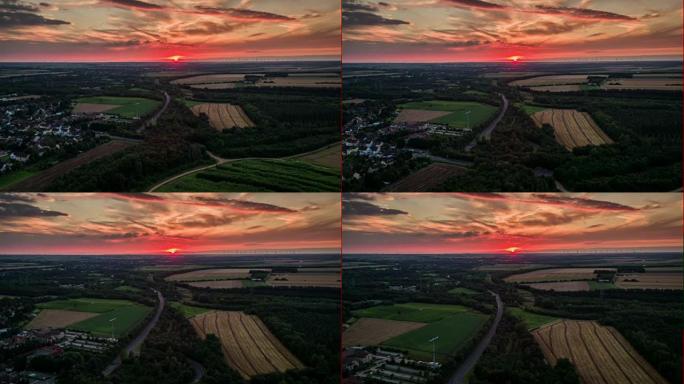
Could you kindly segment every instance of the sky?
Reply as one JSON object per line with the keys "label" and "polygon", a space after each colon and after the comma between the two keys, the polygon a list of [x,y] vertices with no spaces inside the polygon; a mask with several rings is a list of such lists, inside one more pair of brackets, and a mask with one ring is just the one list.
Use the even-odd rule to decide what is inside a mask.
{"label": "sky", "polygon": [[180,56],[186,60],[226,60],[266,58],[319,59],[323,58],[339,60],[340,50],[340,0],[300,0],[294,1],[272,0],[0,0],[0,61],[72,62],[161,61],[173,56]]}
{"label": "sky", "polygon": [[420,194],[396,193],[392,194],[345,194],[343,201],[343,250],[344,254],[361,253],[401,254],[421,253],[425,254],[575,252],[647,251],[682,251],[682,193],[580,194],[468,194],[464,193]]}
{"label": "sky", "polygon": [[0,194],[0,254],[82,255],[169,254],[302,253],[340,253],[340,193],[278,193],[232,194],[70,194]]}
{"label": "sky", "polygon": [[682,0],[343,0],[343,62],[476,62],[505,61],[516,56],[525,61],[607,60],[620,59],[682,59]]}

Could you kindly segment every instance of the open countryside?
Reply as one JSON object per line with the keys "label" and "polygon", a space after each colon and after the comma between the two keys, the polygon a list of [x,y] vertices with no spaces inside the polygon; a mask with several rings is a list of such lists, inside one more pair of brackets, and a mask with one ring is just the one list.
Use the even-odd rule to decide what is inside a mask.
{"label": "open countryside", "polygon": [[667,384],[666,380],[641,356],[634,349],[614,328],[600,325],[594,321],[565,320],[538,328],[532,333],[543,351],[545,358],[554,365],[559,358],[569,359],[575,366],[584,384],[619,384],[631,382],[649,384]]}
{"label": "open countryside", "polygon": [[284,372],[291,369],[300,369],[304,367],[302,363],[284,347],[266,327],[258,317],[241,312],[223,311],[212,311],[194,317],[190,319],[195,330],[204,338],[209,334],[218,336],[222,344],[222,349],[228,362],[232,368],[239,372],[242,377],[248,379],[253,376],[275,372]]}

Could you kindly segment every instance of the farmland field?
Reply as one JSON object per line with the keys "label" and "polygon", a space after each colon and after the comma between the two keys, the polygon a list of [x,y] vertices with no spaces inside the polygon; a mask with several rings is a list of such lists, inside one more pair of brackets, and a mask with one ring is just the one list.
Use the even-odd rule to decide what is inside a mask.
{"label": "farmland field", "polygon": [[652,384],[666,384],[667,382],[614,328],[602,326],[593,321],[564,320],[544,326],[533,331],[534,338],[540,346],[547,361],[554,365],[559,358],[567,358],[574,364],[583,384],[616,384],[629,383]]}
{"label": "farmland field", "polygon": [[559,320],[558,318],[550,316],[533,313],[520,308],[514,307],[508,309],[512,315],[519,319],[523,321],[529,330],[533,330],[542,326]]}
{"label": "farmland field", "polygon": [[196,281],[215,280],[238,279],[244,279],[250,277],[250,271],[270,271],[270,269],[256,268],[258,269],[242,268],[222,268],[218,269],[205,269],[176,274],[166,277],[166,281]]}
{"label": "farmland field", "polygon": [[439,341],[436,346],[438,359],[442,360],[457,351],[474,336],[487,320],[488,316],[463,306],[457,305],[448,305],[417,303],[407,303],[373,307],[352,312],[354,316],[421,323],[429,323],[425,326],[400,335],[383,342],[381,345],[406,351],[412,359],[431,360],[432,356],[432,343],[427,341],[433,337],[440,336]]}
{"label": "farmland field", "polygon": [[576,75],[561,75],[541,76],[518,80],[510,82],[509,85],[526,87],[543,86],[563,85],[574,84],[585,84],[587,81],[588,75]]}
{"label": "farmland field", "polygon": [[312,164],[300,160],[284,159],[258,159],[253,160],[243,160],[226,163],[207,170],[191,174],[169,183],[160,188],[160,192],[216,191],[225,192],[233,191],[246,192],[312,192],[339,191],[340,176],[338,171],[332,168]]}
{"label": "farmland field", "polygon": [[465,168],[456,165],[440,163],[433,163],[423,168],[384,188],[386,192],[425,192],[430,191],[444,183],[448,179],[465,173]]}
{"label": "farmland field", "polygon": [[626,289],[673,289],[680,290],[684,289],[684,275],[680,272],[653,272],[649,273],[627,274],[618,276],[615,286]]}
{"label": "farmland field", "polygon": [[416,122],[427,121],[435,123],[447,124],[451,128],[465,128],[468,123],[465,112],[470,111],[469,123],[471,128],[482,124],[496,114],[497,108],[493,106],[476,102],[464,101],[447,101],[434,100],[428,101],[411,102],[399,105],[401,111],[394,122]]}
{"label": "farmland field", "polygon": [[191,107],[192,112],[196,115],[203,114],[207,116],[212,127],[220,131],[224,129],[253,127],[254,124],[240,106],[223,103],[202,103]]}
{"label": "farmland field", "polygon": [[170,81],[173,84],[184,85],[207,84],[216,83],[235,82],[244,80],[245,74],[211,74],[209,75],[202,75],[182,78]]}
{"label": "farmland field", "polygon": [[591,288],[588,281],[565,281],[563,282],[549,282],[526,284],[532,288],[542,290],[552,290],[560,292],[568,292],[587,291]]}
{"label": "farmland field", "polygon": [[426,323],[394,320],[371,318],[360,318],[348,329],[343,334],[342,343],[344,347],[360,345],[365,346],[378,345],[388,340],[400,335],[423,327],[427,325]]}
{"label": "farmland field", "polygon": [[187,284],[193,287],[204,288],[220,289],[239,288],[244,287],[243,280],[218,280],[216,281],[196,281],[190,282]]}
{"label": "farmland field", "polygon": [[300,369],[304,367],[302,363],[284,347],[276,337],[265,326],[258,317],[241,312],[225,311],[212,311],[191,318],[191,322],[197,333],[204,338],[208,334],[214,334],[221,340],[223,353],[229,365],[240,374],[243,378],[248,379],[254,376],[276,372],[284,372],[291,369]]}
{"label": "farmland field", "polygon": [[527,87],[534,91],[547,92],[575,92],[585,90],[644,90],[667,91],[681,91],[682,87],[682,79],[681,74],[648,74],[642,75],[636,74],[631,77],[621,78],[606,78],[598,84],[588,84],[588,75],[560,75],[542,76],[512,81],[509,85],[520,87]]}
{"label": "farmland field", "polygon": [[322,166],[334,169],[339,170],[341,166],[341,143],[336,143],[317,151],[311,152],[301,156],[294,156],[293,159],[296,159]]}
{"label": "farmland field", "polygon": [[211,311],[211,309],[193,306],[188,305],[177,302],[170,302],[169,305],[183,314],[186,318],[190,318],[207,312]]}
{"label": "farmland field", "polygon": [[340,288],[340,273],[313,273],[299,272],[297,273],[274,273],[269,276],[266,282],[267,285],[272,286],[301,287],[319,287]]}
{"label": "farmland field", "polygon": [[509,276],[504,279],[506,282],[523,283],[546,282],[561,281],[584,280],[590,280],[595,278],[594,271],[598,269],[605,270],[617,270],[614,268],[552,268],[548,269],[542,269]]}
{"label": "farmland field", "polygon": [[480,292],[467,288],[462,287],[458,287],[452,289],[447,292],[451,294],[456,294],[475,295],[480,293]]}
{"label": "farmland field", "polygon": [[98,316],[97,313],[52,309],[42,309],[36,317],[31,320],[25,327],[27,329],[63,328],[68,326],[93,317]]}
{"label": "farmland field", "polygon": [[590,145],[612,144],[613,142],[598,126],[588,113],[575,110],[565,109],[547,109],[531,115],[536,125],[540,127],[545,124],[551,125],[554,129],[554,133],[557,141],[567,149],[571,150],[576,147],[580,147]]}
{"label": "farmland field", "polygon": [[92,97],[80,98],[76,100],[77,103],[74,108],[74,113],[95,113],[106,112],[110,114],[114,114],[124,118],[135,118],[143,116],[150,113],[160,106],[161,102],[157,100],[133,97],[120,97],[98,96]]}
{"label": "farmland field", "polygon": [[[58,300],[36,304],[38,308],[42,309],[41,313],[35,320],[40,320],[42,326],[61,327],[65,326],[70,329],[89,332],[97,336],[106,337],[111,336],[113,331],[114,337],[121,337],[126,335],[138,326],[153,309],[143,305],[126,300],[85,298]],[[41,318],[42,312],[46,310],[50,311]],[[69,317],[64,312],[75,312]],[[80,317],[80,321],[71,321]],[[84,313],[93,314],[85,317]],[[69,320],[70,324],[63,324]],[[111,319],[116,319],[112,324]],[[53,324],[50,319],[54,320]],[[50,315],[58,315],[53,317]]]}
{"label": "farmland field", "polygon": [[13,182],[4,188],[8,190],[25,191],[42,191],[49,187],[51,183],[71,171],[83,165],[123,150],[135,144],[128,141],[118,140],[112,140],[80,154],[75,157],[57,164],[47,169],[31,175],[19,181]]}

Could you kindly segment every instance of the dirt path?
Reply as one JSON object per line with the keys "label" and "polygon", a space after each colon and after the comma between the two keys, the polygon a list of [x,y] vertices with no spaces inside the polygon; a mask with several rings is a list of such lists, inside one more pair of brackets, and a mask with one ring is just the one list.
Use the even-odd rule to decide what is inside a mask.
{"label": "dirt path", "polygon": [[192,174],[198,172],[219,166],[220,165],[232,162],[247,160],[282,160],[293,159],[311,154],[328,148],[332,145],[336,145],[336,143],[332,144],[329,144],[321,148],[306,152],[287,156],[274,158],[270,157],[250,157],[230,159],[222,158],[213,154],[209,151],[206,151],[207,155],[212,158],[215,162],[214,164],[198,167],[184,172],[166,179],[150,188],[147,192],[154,192],[163,186],[181,178]]}

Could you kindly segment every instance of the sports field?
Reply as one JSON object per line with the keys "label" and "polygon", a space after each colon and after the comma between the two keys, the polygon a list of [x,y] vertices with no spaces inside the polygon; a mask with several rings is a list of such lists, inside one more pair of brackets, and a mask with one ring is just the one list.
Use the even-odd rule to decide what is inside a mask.
{"label": "sports field", "polygon": [[76,100],[76,104],[74,108],[74,113],[96,113],[105,112],[109,114],[114,114],[124,118],[134,118],[143,116],[155,110],[161,105],[161,101],[143,98],[131,97],[95,96],[97,97],[90,97],[80,98]]}
{"label": "sports field", "polygon": [[[64,328],[88,332],[96,336],[108,337],[113,335],[118,338],[126,335],[138,326],[152,310],[152,308],[126,300],[122,300],[91,298],[80,298],[76,299],[57,300],[35,305],[40,309],[50,311],[41,321],[41,327]],[[65,313],[73,312],[80,314],[71,317],[75,322],[65,322]],[[61,315],[54,317],[54,323],[50,321],[51,313]],[[95,314],[95,316],[87,316],[83,314]]]}
{"label": "sports field", "polygon": [[[457,128],[475,127],[485,122],[496,114],[497,108],[493,106],[476,102],[464,101],[452,101],[433,100],[425,101],[411,102],[399,105],[400,113],[395,122],[419,122],[423,121],[437,123],[446,124],[450,127]],[[445,112],[436,116],[433,112]]]}
{"label": "sports field", "polygon": [[333,168],[318,165],[298,160],[268,160],[244,160],[227,163],[207,170],[191,174],[169,183],[160,188],[158,192],[182,192],[197,191],[210,192],[214,191],[227,192],[231,191],[248,192],[308,192],[339,191],[340,180],[339,172]]}
{"label": "sports field", "polygon": [[438,360],[442,360],[456,352],[474,337],[489,317],[465,306],[418,303],[406,303],[385,306],[372,307],[352,312],[355,317],[384,319],[417,323],[426,323],[426,325],[399,335],[383,342],[379,345],[386,346],[406,351],[411,358],[427,361],[432,359],[433,344],[428,340],[439,336],[435,346]]}

